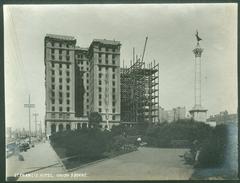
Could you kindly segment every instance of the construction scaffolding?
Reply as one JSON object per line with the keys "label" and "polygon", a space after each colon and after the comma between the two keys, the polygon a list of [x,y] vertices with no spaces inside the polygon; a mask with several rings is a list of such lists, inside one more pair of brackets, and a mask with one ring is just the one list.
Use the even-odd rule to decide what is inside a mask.
{"label": "construction scaffolding", "polygon": [[136,59],[138,60],[129,67],[131,68],[122,68],[121,71],[121,120],[123,123],[127,123],[131,124],[144,122],[153,123],[157,123],[159,119],[159,65],[154,62],[147,65],[143,61],[143,59]]}

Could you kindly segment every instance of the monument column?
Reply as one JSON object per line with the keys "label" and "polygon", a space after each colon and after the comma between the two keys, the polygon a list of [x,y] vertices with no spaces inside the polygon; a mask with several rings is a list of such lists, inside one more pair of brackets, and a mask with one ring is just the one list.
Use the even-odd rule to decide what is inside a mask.
{"label": "monument column", "polygon": [[199,41],[203,40],[198,36],[198,31],[196,34],[197,42],[197,44],[194,49],[193,51],[195,58],[195,69],[194,88],[194,107],[189,111],[192,116],[192,118],[196,121],[206,122],[207,114],[207,109],[204,109],[202,106],[201,99],[202,101],[201,94],[201,87],[202,83],[201,76],[201,57],[203,50],[200,46]]}

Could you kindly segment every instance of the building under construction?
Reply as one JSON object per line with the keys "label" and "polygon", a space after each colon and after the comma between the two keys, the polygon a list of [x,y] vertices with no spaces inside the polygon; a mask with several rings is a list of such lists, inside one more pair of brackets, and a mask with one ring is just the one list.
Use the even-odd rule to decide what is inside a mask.
{"label": "building under construction", "polygon": [[159,64],[154,63],[146,64],[143,60],[147,41],[147,37],[146,39],[142,58],[137,59],[135,63],[133,58],[133,64],[131,64],[129,68],[122,68],[121,71],[121,119],[122,123],[128,124],[147,123],[157,123],[159,119]]}

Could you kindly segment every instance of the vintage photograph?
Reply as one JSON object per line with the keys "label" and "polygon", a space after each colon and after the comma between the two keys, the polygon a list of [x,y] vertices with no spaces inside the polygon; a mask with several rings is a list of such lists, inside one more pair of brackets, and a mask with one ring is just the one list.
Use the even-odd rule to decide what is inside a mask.
{"label": "vintage photograph", "polygon": [[237,3],[200,4],[193,3],[191,4],[94,4],[4,5],[4,55],[6,154],[6,181],[48,181],[75,180],[79,181],[90,180],[238,180],[238,106],[237,69]]}

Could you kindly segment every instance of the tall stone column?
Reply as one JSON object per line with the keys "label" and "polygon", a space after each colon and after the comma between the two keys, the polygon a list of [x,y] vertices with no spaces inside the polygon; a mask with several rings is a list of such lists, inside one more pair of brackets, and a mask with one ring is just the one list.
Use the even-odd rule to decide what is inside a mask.
{"label": "tall stone column", "polygon": [[200,46],[199,41],[198,41],[196,46],[193,51],[195,58],[195,70],[194,87],[194,107],[189,111],[192,116],[192,118],[196,121],[206,122],[207,114],[207,109],[204,108],[203,109],[201,99],[202,101],[201,90],[202,82],[201,77],[202,79],[201,72],[201,58],[203,50]]}

